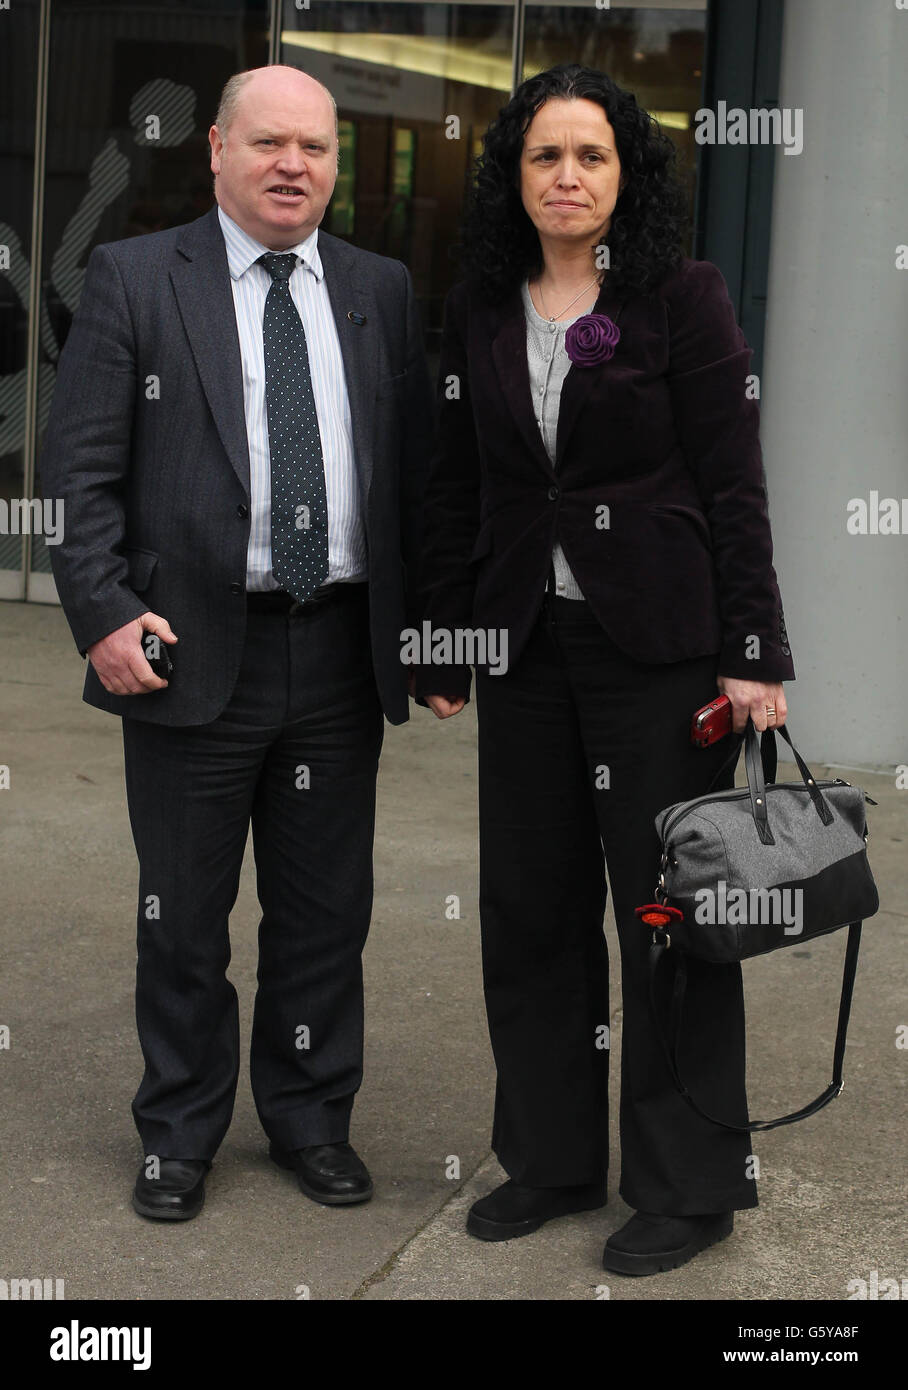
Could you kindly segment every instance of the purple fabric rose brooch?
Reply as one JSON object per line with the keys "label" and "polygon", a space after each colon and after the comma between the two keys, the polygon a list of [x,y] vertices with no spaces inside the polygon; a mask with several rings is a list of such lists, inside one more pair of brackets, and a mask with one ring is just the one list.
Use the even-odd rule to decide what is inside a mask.
{"label": "purple fabric rose brooch", "polygon": [[568,328],[565,335],[565,349],[571,362],[578,367],[591,367],[611,360],[620,337],[620,331],[616,323],[607,315],[591,313],[578,317]]}

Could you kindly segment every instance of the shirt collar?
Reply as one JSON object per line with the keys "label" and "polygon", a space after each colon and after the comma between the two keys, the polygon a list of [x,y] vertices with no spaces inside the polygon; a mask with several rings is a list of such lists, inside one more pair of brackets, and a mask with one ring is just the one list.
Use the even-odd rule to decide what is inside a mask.
{"label": "shirt collar", "polygon": [[[218,205],[218,215],[226,246],[229,272],[233,280],[239,279],[262,254],[269,252],[270,248],[258,242],[246,232]],[[287,249],[287,254],[291,252],[299,256],[304,266],[314,274],[319,282],[323,277],[323,268],[317,247],[318,227],[315,227],[306,239]]]}

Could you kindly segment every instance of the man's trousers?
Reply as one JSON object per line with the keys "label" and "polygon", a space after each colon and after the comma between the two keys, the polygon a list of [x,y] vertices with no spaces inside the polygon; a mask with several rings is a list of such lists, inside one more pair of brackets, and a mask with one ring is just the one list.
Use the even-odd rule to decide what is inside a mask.
{"label": "man's trousers", "polygon": [[[163,1157],[211,1159],[230,1125],[240,1058],[237,993],[226,973],[230,957],[228,918],[236,899],[248,831],[251,823],[260,907],[258,981],[251,1037],[251,1084],[261,1124],[272,1141],[287,1149],[346,1140],[354,1095],[362,1080],[363,1004],[361,955],[370,922],[376,775],[384,725],[371,664],[367,585],[339,585],[329,600],[287,611],[280,601],[248,596],[247,638],[237,685],[225,710],[206,726],[169,727],[126,717],[123,721],[127,798],[140,869],[136,1013],[145,1071],[132,1107],[145,1152]],[[173,647],[174,681],[180,680],[180,643]]]}

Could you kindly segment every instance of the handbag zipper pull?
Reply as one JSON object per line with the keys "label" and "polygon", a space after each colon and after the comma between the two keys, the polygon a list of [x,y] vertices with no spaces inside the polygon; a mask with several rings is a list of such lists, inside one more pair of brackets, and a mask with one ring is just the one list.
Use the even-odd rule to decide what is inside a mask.
{"label": "handbag zipper pull", "polygon": [[[872,805],[877,806],[879,803],[871,797],[864,791],[865,802]],[[850,786],[854,785],[844,779],[838,777],[834,779],[836,784]]]}

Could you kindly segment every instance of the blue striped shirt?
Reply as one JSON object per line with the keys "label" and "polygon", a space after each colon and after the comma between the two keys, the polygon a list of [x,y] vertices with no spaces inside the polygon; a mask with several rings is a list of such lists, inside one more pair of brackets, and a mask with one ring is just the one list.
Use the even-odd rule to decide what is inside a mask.
{"label": "blue striped shirt", "polygon": [[[343,361],[317,241],[318,227],[304,241],[287,249],[301,259],[289,278],[290,292],[304,327],[324,464],[328,520],[329,567],[326,582],[367,578],[367,556],[359,484],[355,464],[350,409]],[[271,476],[265,393],[263,322],[265,301],[272,282],[269,272],[256,262],[269,248],[257,242],[218,206],[218,214],[225,241],[237,323],[243,373],[244,404],[250,467],[250,535],[247,556],[247,590],[257,591],[279,588],[272,574],[271,541]]]}

